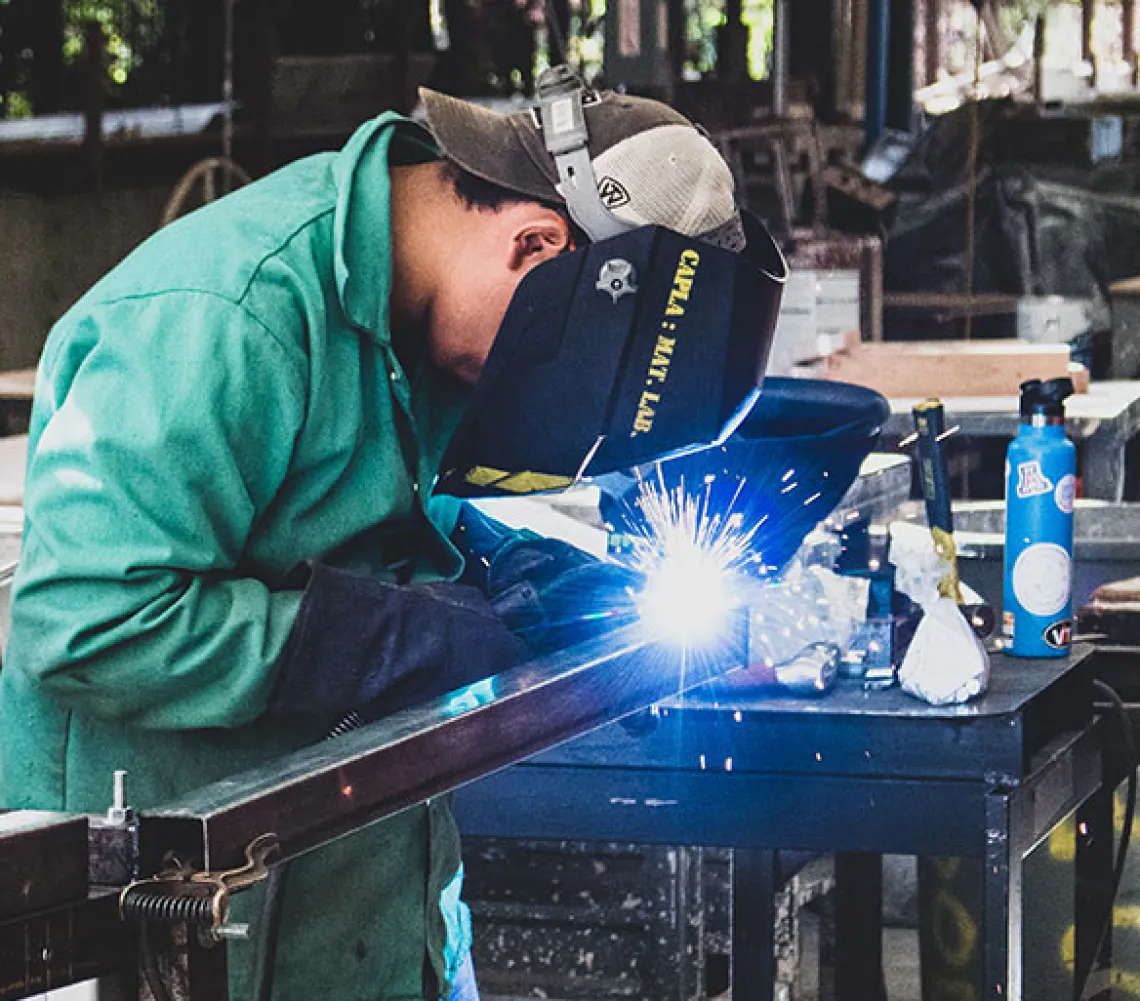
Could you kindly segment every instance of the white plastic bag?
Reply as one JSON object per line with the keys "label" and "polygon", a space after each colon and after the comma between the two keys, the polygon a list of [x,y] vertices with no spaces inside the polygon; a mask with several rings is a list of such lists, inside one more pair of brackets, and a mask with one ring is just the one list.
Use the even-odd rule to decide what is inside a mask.
{"label": "white plastic bag", "polygon": [[812,644],[827,643],[845,651],[857,629],[865,622],[870,582],[865,579],[840,576],[825,568],[795,566],[779,581],[754,582],[747,592],[746,602],[750,608],[750,650],[753,663],[771,666],[791,660]]}
{"label": "white plastic bag", "polygon": [[937,587],[950,566],[936,553],[931,533],[917,526],[899,523],[891,526],[891,562],[896,566],[896,587],[923,608],[923,614],[899,671],[899,682],[904,691],[933,705],[946,705],[964,702],[984,692],[988,685],[990,666],[987,651],[954,601],[939,594]]}

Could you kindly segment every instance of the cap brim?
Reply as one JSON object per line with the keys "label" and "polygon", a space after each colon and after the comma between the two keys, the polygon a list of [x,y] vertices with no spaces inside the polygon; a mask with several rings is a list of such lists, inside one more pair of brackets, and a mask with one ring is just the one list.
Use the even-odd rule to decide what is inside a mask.
{"label": "cap brim", "polygon": [[544,173],[534,161],[520,132],[519,126],[512,118],[484,107],[425,88],[420,88],[420,96],[426,111],[429,127],[443,153],[466,171],[489,182],[543,202],[562,202],[554,186],[556,179]]}

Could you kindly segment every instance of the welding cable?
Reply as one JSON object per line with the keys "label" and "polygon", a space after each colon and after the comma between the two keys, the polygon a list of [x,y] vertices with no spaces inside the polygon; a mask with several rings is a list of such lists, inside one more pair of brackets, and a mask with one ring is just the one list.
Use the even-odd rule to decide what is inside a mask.
{"label": "welding cable", "polygon": [[290,865],[288,860],[271,866],[268,872],[254,947],[251,1001],[271,1001],[273,988],[278,940],[282,916],[286,882]]}
{"label": "welding cable", "polygon": [[144,976],[151,993],[155,1001],[173,1001],[159,967],[151,938],[150,923],[144,919],[140,923],[139,937],[140,943],[140,958]]}
{"label": "welding cable", "polygon": [[[558,54],[558,62],[567,63],[569,59],[567,41],[552,0],[545,0],[545,19],[548,36],[552,47]],[[551,63],[556,62],[552,58]]]}
{"label": "welding cable", "polygon": [[[251,1001],[271,1001],[275,972],[277,947],[282,916],[286,882],[290,865],[290,861],[282,861],[270,867],[266,879],[265,892],[258,920],[252,964],[251,989]],[[325,736],[324,740],[332,740],[362,728],[366,721],[360,713],[352,712],[339,721]]]}
{"label": "welding cable", "polygon": [[1093,971],[1113,923],[1115,905],[1122,882],[1132,830],[1137,801],[1137,773],[1140,766],[1130,718],[1125,704],[1117,692],[1099,679],[1094,679],[1093,684],[1099,694],[1107,700],[1107,708],[1111,709],[1119,723],[1128,767],[1126,801],[1121,833],[1115,862],[1111,889],[1106,904],[1106,910],[1094,948],[1088,954],[1082,970],[1077,968],[1078,958],[1074,953],[1074,1001],[1083,1001]]}

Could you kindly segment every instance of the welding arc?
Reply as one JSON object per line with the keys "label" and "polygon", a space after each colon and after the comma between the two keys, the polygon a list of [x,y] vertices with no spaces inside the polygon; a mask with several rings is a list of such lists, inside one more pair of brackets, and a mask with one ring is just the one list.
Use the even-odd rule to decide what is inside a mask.
{"label": "welding arc", "polygon": [[251,1001],[271,1001],[273,990],[277,948],[285,891],[285,884],[290,865],[290,861],[284,861],[270,867],[267,877],[265,891],[254,950]]}
{"label": "welding arc", "polygon": [[1098,679],[1094,679],[1093,684],[1097,691],[1106,698],[1119,723],[1127,761],[1127,782],[1126,803],[1119,844],[1116,856],[1111,890],[1108,896],[1105,915],[1094,946],[1087,954],[1081,970],[1078,966],[1081,957],[1074,956],[1073,1001],[1083,1001],[1093,971],[1113,923],[1115,905],[1123,878],[1137,801],[1137,772],[1140,765],[1128,710],[1119,694],[1109,686]]}

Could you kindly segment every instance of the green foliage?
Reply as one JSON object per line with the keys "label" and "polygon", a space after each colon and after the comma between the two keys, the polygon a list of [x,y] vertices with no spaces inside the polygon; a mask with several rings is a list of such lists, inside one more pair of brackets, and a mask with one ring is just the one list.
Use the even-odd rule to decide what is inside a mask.
{"label": "green foliage", "polygon": [[26,94],[17,91],[6,94],[0,94],[0,118],[16,119],[32,118],[33,110]]}
{"label": "green foliage", "polygon": [[106,39],[107,59],[107,74],[111,85],[124,87],[143,61],[142,53],[135,50],[127,36],[129,28],[142,49],[162,29],[161,0],[63,0],[64,18],[64,58],[67,65],[75,65],[82,57],[84,49],[84,25],[93,20],[101,25]]}
{"label": "green foliage", "polygon": [[[726,22],[723,0],[690,0],[686,35],[688,54],[687,62],[690,69],[701,75],[716,71],[717,32]],[[753,79],[765,79],[769,74],[769,65],[773,39],[774,13],[774,0],[743,0],[743,23],[749,28],[748,61],[749,72]]]}

